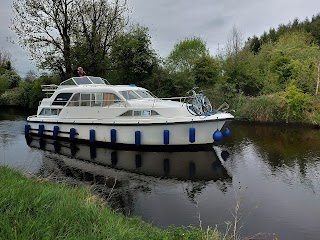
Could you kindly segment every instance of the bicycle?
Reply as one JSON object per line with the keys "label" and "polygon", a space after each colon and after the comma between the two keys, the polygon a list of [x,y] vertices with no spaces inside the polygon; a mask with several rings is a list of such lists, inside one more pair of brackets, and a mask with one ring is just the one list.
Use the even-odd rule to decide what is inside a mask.
{"label": "bicycle", "polygon": [[204,95],[202,91],[196,92],[196,89],[198,89],[198,87],[195,87],[190,90],[186,93],[188,94],[192,93],[191,102],[190,101],[188,107],[189,113],[191,109],[193,115],[200,115],[212,112],[212,106],[209,99]]}

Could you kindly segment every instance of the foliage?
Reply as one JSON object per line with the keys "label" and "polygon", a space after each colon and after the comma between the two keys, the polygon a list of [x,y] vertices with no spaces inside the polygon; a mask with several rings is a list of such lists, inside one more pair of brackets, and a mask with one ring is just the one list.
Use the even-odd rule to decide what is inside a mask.
{"label": "foliage", "polygon": [[302,31],[306,31],[310,35],[317,45],[320,45],[320,14],[316,14],[318,15],[313,16],[311,20],[307,18],[303,21],[301,21],[296,18],[291,22],[287,24],[280,24],[277,29],[273,28],[269,28],[269,32],[264,32],[264,34],[259,37],[255,36],[249,38],[246,44],[250,47],[251,51],[255,53],[255,54],[259,52],[261,48],[260,47],[265,44],[277,42],[283,34],[289,34],[292,32]]}
{"label": "foliage", "polygon": [[116,38],[123,33],[124,29],[128,21],[126,15],[128,9],[126,0],[117,0],[113,1],[101,0],[96,1],[86,0],[82,0],[80,3],[79,13],[80,19],[76,27],[75,36],[75,44],[73,48],[73,62],[74,66],[82,66],[86,71],[88,75],[105,76],[109,68],[110,70],[109,53]]}
{"label": "foliage", "polygon": [[35,80],[37,77],[37,73],[34,71],[33,70],[29,70],[26,75],[24,79],[24,81],[29,82]]}
{"label": "foliage", "polygon": [[148,29],[144,27],[138,25],[136,26],[132,26],[128,32],[124,33],[116,38],[112,48],[111,55],[111,59],[113,67],[113,71],[111,77],[115,83],[127,84],[134,83],[138,85],[142,85],[146,84],[147,79],[149,79],[153,73],[153,71],[157,65],[157,58],[155,52],[151,46],[151,38],[148,33]]}
{"label": "foliage", "polygon": [[195,84],[200,87],[205,86],[207,87],[211,85],[211,86],[216,82],[218,81],[218,77],[219,77],[221,73],[222,67],[218,61],[212,57],[208,55],[206,55],[196,60],[192,71],[195,79]]}
{"label": "foliage", "polygon": [[6,76],[4,75],[0,75],[0,94],[4,92],[8,89],[10,84]]}
{"label": "foliage", "polygon": [[236,112],[236,117],[239,119],[245,119],[250,121],[267,122],[279,122],[294,123],[298,122],[303,123],[312,122],[310,115],[313,110],[313,99],[311,95],[305,93],[300,89],[296,87],[293,83],[290,83],[286,90],[280,93],[276,94],[269,95],[265,95],[253,98],[247,97],[241,98],[237,105]]}
{"label": "foliage", "polygon": [[166,67],[169,71],[171,73],[187,72],[190,73],[194,67],[196,62],[203,57],[209,55],[209,52],[204,41],[198,37],[194,37],[192,38],[187,38],[177,43],[172,50],[166,60]]}
{"label": "foliage", "polygon": [[7,71],[12,71],[11,57],[10,53],[9,53],[3,49],[1,49],[0,52],[0,75],[4,74]]}
{"label": "foliage", "polygon": [[154,68],[153,73],[151,76],[147,81],[145,87],[151,91],[158,97],[178,96],[178,92],[174,84],[174,80],[173,76],[168,73],[161,65],[158,65]]}
{"label": "foliage", "polygon": [[[115,35],[123,28],[123,14],[127,11],[126,4],[126,0],[115,0],[110,3],[106,0],[91,1],[87,0],[38,0],[34,1],[24,0],[14,0],[13,5],[13,14],[12,29],[17,33],[21,45],[28,51],[41,69],[47,69],[60,74],[63,79],[71,76],[73,71],[73,65],[82,63],[83,59],[90,58],[84,63],[89,64],[85,67],[91,67],[95,60],[105,56]],[[74,46],[77,42],[77,48]]]}
{"label": "foliage", "polygon": [[275,94],[276,95],[266,95],[253,98],[251,97],[245,97],[239,98],[238,104],[236,106],[236,111],[235,115],[237,119],[241,119],[250,121],[265,122],[283,122],[283,113],[285,110],[285,99],[279,95]]}
{"label": "foliage", "polygon": [[174,49],[170,52],[169,56],[165,60],[165,68],[168,72],[174,81],[174,86],[178,95],[185,95],[185,92],[191,89],[197,83],[203,84],[207,81],[213,82],[216,74],[217,76],[218,67],[214,60],[209,56],[209,52],[204,41],[198,37],[194,37],[192,38],[187,38],[175,44]]}
{"label": "foliage", "polygon": [[[0,105],[10,105],[26,107],[31,108],[36,108],[44,96],[41,89],[41,85],[46,84],[57,84],[60,82],[60,78],[56,76],[43,75],[32,81],[19,81],[18,86],[11,89],[8,87],[2,92],[0,91]],[[0,76],[0,90],[3,82],[9,87],[9,82],[5,76]]]}
{"label": "foliage", "polygon": [[293,83],[290,83],[287,88],[285,92],[282,94],[286,101],[286,105],[285,118],[286,122],[304,122],[306,119],[306,114],[304,113],[311,111],[312,109],[312,98],[310,94],[305,93],[300,89],[296,87]]}

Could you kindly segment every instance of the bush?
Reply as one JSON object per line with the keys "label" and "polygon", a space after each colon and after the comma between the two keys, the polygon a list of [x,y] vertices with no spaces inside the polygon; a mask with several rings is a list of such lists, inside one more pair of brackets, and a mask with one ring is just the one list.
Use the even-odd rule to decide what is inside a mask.
{"label": "bush", "polygon": [[266,96],[261,96],[254,98],[247,97],[243,97],[239,104],[238,108],[236,109],[235,116],[238,119],[246,120],[250,121],[267,122],[283,122],[283,111],[285,108],[285,99],[279,95],[264,95]]}
{"label": "bush", "polygon": [[303,92],[302,90],[298,88],[292,83],[290,83],[285,92],[282,94],[286,101],[286,105],[285,120],[287,123],[290,122],[305,122],[306,120],[306,112],[311,112],[312,108],[313,99],[311,95]]}

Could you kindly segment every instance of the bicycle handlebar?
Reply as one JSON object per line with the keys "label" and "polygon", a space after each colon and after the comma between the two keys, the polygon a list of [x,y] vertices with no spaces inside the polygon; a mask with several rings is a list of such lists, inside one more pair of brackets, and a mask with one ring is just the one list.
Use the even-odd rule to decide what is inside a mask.
{"label": "bicycle handlebar", "polygon": [[[187,91],[187,94],[190,94],[190,92],[195,92],[195,90],[199,88],[199,87],[196,86],[191,89],[192,90]],[[196,94],[197,93],[195,93],[195,94]]]}

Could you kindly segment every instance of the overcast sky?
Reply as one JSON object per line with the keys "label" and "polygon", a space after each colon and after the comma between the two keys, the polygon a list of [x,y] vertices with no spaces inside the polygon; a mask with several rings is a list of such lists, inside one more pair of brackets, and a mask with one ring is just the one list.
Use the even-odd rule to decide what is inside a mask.
{"label": "overcast sky", "polygon": [[[242,33],[244,40],[255,35],[260,36],[264,31],[268,31],[272,27],[276,27],[281,23],[285,24],[297,17],[300,20],[309,19],[314,15],[320,13],[320,0],[270,0],[266,1],[258,0],[200,0],[196,1],[192,0],[128,0],[131,11],[131,20],[149,28],[149,32],[152,37],[153,47],[160,56],[165,57],[173,48],[175,43],[188,37],[196,36],[202,38],[206,43],[212,55],[216,53],[218,46],[222,49],[234,25]],[[12,0],[0,0],[1,5],[0,14],[0,47],[11,53],[14,66],[20,75],[23,76],[31,69],[36,71],[36,68],[29,60],[26,52],[19,47],[14,35],[9,28],[11,16],[11,8]]]}

